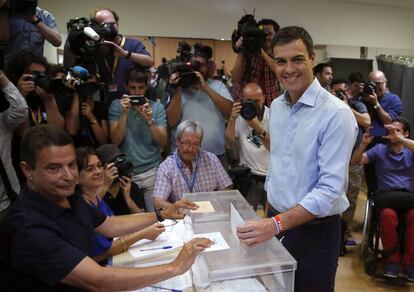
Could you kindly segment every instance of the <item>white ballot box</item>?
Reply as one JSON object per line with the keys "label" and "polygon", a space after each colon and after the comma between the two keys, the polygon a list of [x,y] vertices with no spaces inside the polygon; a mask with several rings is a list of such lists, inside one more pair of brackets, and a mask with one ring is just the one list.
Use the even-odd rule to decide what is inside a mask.
{"label": "white ballot box", "polygon": [[[206,236],[216,242],[217,247],[202,252],[192,267],[193,281],[197,290],[214,291],[294,291],[294,273],[296,269],[296,261],[276,238],[255,246],[249,247],[240,242],[235,233],[235,228],[245,221],[259,219],[254,211],[244,198],[237,190],[227,191],[183,194],[185,197],[195,202],[201,202],[207,213],[198,212],[190,214],[193,237]],[[212,212],[207,202],[210,202],[216,212]]]}

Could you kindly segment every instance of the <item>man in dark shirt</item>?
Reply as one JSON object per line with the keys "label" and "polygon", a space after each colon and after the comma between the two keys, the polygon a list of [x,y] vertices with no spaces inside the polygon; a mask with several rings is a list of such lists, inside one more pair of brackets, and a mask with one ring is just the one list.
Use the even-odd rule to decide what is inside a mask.
{"label": "man in dark shirt", "polygon": [[[63,290],[57,285],[65,285],[68,290],[91,290],[95,291],[110,290],[128,290],[140,288],[159,282],[182,273],[190,267],[199,251],[210,245],[210,241],[206,239],[193,240],[186,244],[175,261],[166,265],[140,269],[130,269],[102,267],[90,258],[91,238],[95,231],[110,238],[138,231],[164,218],[183,218],[177,206],[173,205],[167,209],[135,216],[117,216],[107,217],[101,213],[90,208],[80,196],[73,193],[78,179],[78,171],[73,143],[69,135],[61,129],[48,125],[43,125],[30,128],[25,133],[22,140],[20,165],[27,179],[27,184],[21,192],[20,196],[11,207],[1,228],[0,270],[2,274],[0,291],[16,289],[16,282],[22,291],[46,291],[53,288]],[[188,208],[195,208],[194,203],[188,203]]]}

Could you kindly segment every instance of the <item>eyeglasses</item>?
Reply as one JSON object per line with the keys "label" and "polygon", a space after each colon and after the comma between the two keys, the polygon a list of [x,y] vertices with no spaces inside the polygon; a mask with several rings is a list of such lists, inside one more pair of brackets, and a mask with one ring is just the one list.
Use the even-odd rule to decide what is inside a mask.
{"label": "eyeglasses", "polygon": [[196,142],[197,143],[192,143],[189,141],[180,141],[180,144],[186,148],[190,148],[191,147],[196,148],[200,147],[200,143]]}
{"label": "eyeglasses", "polygon": [[385,83],[385,81],[381,81],[383,82],[374,82],[375,84],[379,86]]}

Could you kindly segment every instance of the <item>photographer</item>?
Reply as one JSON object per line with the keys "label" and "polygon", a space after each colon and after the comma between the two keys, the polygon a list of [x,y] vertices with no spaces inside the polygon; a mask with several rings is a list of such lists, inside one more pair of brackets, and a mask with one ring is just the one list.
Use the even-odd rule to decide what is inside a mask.
{"label": "photographer", "polygon": [[19,126],[27,117],[27,105],[25,100],[16,87],[9,81],[4,73],[0,69],[0,78],[1,98],[5,98],[9,104],[8,108],[0,113],[0,133],[1,137],[0,142],[0,161],[1,165],[0,172],[0,222],[1,222],[13,198],[20,190],[20,186],[13,167],[11,157],[11,142],[13,130]]}
{"label": "photographer", "polygon": [[114,11],[108,8],[97,8],[91,16],[91,19],[102,25],[105,24],[109,25],[111,32],[110,39],[106,39],[105,42],[114,46],[114,57],[108,61],[114,77],[113,83],[109,85],[109,90],[114,98],[119,98],[126,92],[124,76],[132,68],[138,65],[146,67],[151,67],[154,63],[153,59],[145,48],[142,42],[137,39],[126,38],[118,33],[119,17]]}
{"label": "photographer", "polygon": [[[266,34],[266,37],[262,48],[259,55],[246,56],[241,50],[238,54],[233,68],[231,72],[233,85],[231,93],[236,102],[241,98],[243,89],[246,84],[250,82],[258,83],[263,90],[266,98],[265,105],[269,107],[273,99],[274,99],[280,95],[280,89],[278,80],[274,71],[273,57],[274,57],[272,40],[276,33],[280,27],[274,20],[268,19],[263,19],[257,23],[260,27],[261,25]],[[242,48],[244,40],[242,35],[237,41],[235,45],[236,49]],[[251,72],[247,72],[247,62],[250,58],[251,66]],[[246,75],[250,73],[250,78]]]}
{"label": "photographer", "polygon": [[249,188],[246,199],[253,207],[256,211],[260,201],[265,207],[267,200],[264,188],[264,184],[269,165],[270,134],[268,136],[269,124],[269,108],[264,104],[265,98],[262,90],[258,84],[254,83],[249,83],[244,88],[241,102],[235,102],[233,106],[232,114],[227,125],[226,134],[227,145],[240,159],[239,165],[244,165],[249,167],[252,174],[249,184]]}
{"label": "photographer", "polygon": [[313,69],[313,73],[320,83],[322,87],[329,91],[333,78],[333,73],[331,65],[327,63],[318,63]]}
{"label": "photographer", "polygon": [[[365,129],[369,127],[371,123],[371,120],[366,107],[364,103],[360,100],[360,96],[357,94],[349,97],[349,84],[347,80],[341,79],[333,79],[331,85],[331,93],[349,105],[356,119],[358,126],[358,133],[356,142],[354,149],[360,144]],[[356,242],[351,233],[352,227],[352,222],[356,208],[357,201],[363,172],[363,167],[359,165],[351,165],[349,168],[349,172],[347,194],[349,205],[348,209],[342,214],[342,219],[346,223],[346,227],[344,237],[344,244],[351,246],[356,245]],[[354,85],[356,81],[354,77],[359,77],[351,74],[350,79]],[[354,92],[354,94],[358,92]]]}
{"label": "photographer", "polygon": [[[55,47],[59,47],[62,41],[59,33],[57,30],[57,25],[55,19],[51,13],[38,7],[36,7],[33,14],[25,17],[21,16],[9,16],[9,39],[8,44],[4,51],[5,63],[8,64],[11,60],[13,54],[18,51],[25,49],[29,50],[34,54],[38,56],[43,56],[44,41],[46,40]],[[11,11],[12,15],[13,11]]]}
{"label": "photographer", "polygon": [[[144,195],[141,189],[132,181],[130,177],[132,173],[132,164],[125,158],[125,154],[123,154],[115,144],[106,144],[97,148],[96,152],[99,158],[107,168],[112,165],[117,169],[115,174],[119,176],[108,183],[108,189],[102,198],[111,209],[115,215],[124,215],[145,212],[145,204]],[[106,172],[111,172],[111,169],[106,169]]]}
{"label": "photographer", "polygon": [[372,128],[383,127],[387,124],[391,124],[392,120],[399,116],[402,112],[402,104],[399,96],[390,92],[387,86],[387,80],[383,72],[379,71],[372,71],[368,77],[370,82],[374,84],[375,89],[370,92],[363,93],[363,99],[368,105],[369,110],[372,121]]}
{"label": "photographer", "polygon": [[[75,146],[86,146],[95,147],[107,143],[109,138],[108,123],[108,114],[105,105],[101,102],[94,100],[94,95],[90,95],[85,97],[80,98],[80,94],[76,89],[73,93],[71,108],[66,114],[65,118],[66,122],[66,128],[69,134],[73,136]],[[96,78],[94,76],[87,82],[91,83],[95,83]]]}
{"label": "photographer", "polygon": [[204,128],[204,132],[202,149],[206,151],[211,152],[218,156],[225,169],[227,169],[227,158],[225,152],[225,143],[224,139],[225,125],[225,119],[230,115],[232,107],[233,100],[226,86],[220,80],[212,80],[207,78],[208,71],[207,60],[207,56],[202,45],[196,45],[190,61],[197,63],[199,67],[198,71],[193,71],[197,78],[197,83],[184,88],[179,81],[185,78],[178,73],[175,73],[170,76],[169,83],[177,88],[166,110],[169,126],[174,127],[181,121],[185,120],[198,121]]}
{"label": "photographer", "polygon": [[144,95],[148,87],[148,74],[137,69],[132,69],[127,74],[125,79],[128,95],[123,95],[122,99],[117,99],[112,102],[109,109],[109,115],[110,137],[113,143],[119,146],[121,150],[133,164],[133,175],[132,179],[144,192],[147,211],[153,211],[153,206],[152,199],[158,165],[162,162],[161,151],[167,144],[167,122],[164,108],[160,102],[147,99]]}

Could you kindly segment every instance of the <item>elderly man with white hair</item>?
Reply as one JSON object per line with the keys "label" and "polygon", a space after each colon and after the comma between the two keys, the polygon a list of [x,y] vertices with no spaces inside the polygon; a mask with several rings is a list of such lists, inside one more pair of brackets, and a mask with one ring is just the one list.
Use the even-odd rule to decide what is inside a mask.
{"label": "elderly man with white hair", "polygon": [[185,120],[178,125],[175,135],[177,150],[162,163],[160,165],[158,170],[154,193],[154,205],[156,208],[167,207],[171,204],[181,199],[183,193],[194,192],[204,192],[231,189],[232,185],[232,181],[222,166],[217,156],[212,153],[200,149],[203,136],[203,130],[200,124],[194,121]]}

